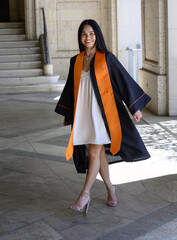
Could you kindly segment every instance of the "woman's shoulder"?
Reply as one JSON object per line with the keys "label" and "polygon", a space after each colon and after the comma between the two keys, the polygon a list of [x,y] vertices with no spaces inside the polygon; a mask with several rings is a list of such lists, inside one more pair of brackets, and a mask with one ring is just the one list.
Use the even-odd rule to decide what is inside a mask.
{"label": "woman's shoulder", "polygon": [[113,53],[109,52],[107,52],[106,55],[106,60],[107,64],[110,69],[115,70],[115,68],[121,70],[119,69],[123,69],[124,68],[120,61],[118,59]]}
{"label": "woman's shoulder", "polygon": [[117,60],[116,56],[111,52],[107,51],[106,53],[105,51],[106,57],[106,58],[113,59],[113,60],[116,59]]}
{"label": "woman's shoulder", "polygon": [[100,53],[103,54],[105,54],[107,60],[108,57],[109,58],[115,58],[114,54],[109,51],[96,50]]}
{"label": "woman's shoulder", "polygon": [[78,55],[78,54],[75,55],[70,58],[71,63],[72,62],[75,61],[75,60]]}
{"label": "woman's shoulder", "polygon": [[80,53],[79,53],[75,55],[70,58],[70,63],[73,64],[74,64],[77,57]]}
{"label": "woman's shoulder", "polygon": [[120,63],[117,57],[111,52],[106,52],[106,58],[107,64],[111,66],[111,67],[116,66],[120,66]]}

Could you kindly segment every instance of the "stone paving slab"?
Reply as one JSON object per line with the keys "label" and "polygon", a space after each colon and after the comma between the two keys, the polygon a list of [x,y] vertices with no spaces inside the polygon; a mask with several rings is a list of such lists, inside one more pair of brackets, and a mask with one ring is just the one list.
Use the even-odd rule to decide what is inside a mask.
{"label": "stone paving slab", "polygon": [[120,228],[131,221],[127,219],[123,219],[113,216],[106,215],[102,216],[95,218],[92,220],[87,221],[87,223],[81,223],[72,227],[61,232],[62,236],[67,240],[73,240],[78,239],[78,240],[82,239],[87,240],[92,239],[96,239],[99,237],[112,231],[115,229]]}
{"label": "stone paving slab", "polygon": [[[160,234],[159,230],[162,230],[161,235],[165,234],[163,226],[167,225],[166,226],[166,231],[168,227],[172,229],[176,224],[177,203],[174,204],[169,204],[169,206],[154,212],[144,217],[130,223],[121,228],[111,232],[111,233],[104,235],[99,238],[96,239],[99,240],[137,240],[137,238],[144,240],[144,236],[151,236],[151,240],[156,240],[157,235]],[[164,240],[176,240],[176,228],[175,231],[171,231],[171,238],[169,235],[166,239],[161,238]],[[171,223],[173,223],[172,228],[171,227]],[[153,231],[155,231],[155,234],[153,234]]]}
{"label": "stone paving slab", "polygon": [[177,238],[177,219],[175,219],[175,220],[163,225],[160,227],[159,227],[151,232],[142,237],[135,239],[138,240],[165,240],[169,239],[172,240],[176,240]]}
{"label": "stone paving slab", "polygon": [[98,176],[91,191],[91,204],[87,215],[70,211],[69,206],[74,203],[83,185],[85,178],[85,174],[77,174],[72,160],[65,162],[64,153],[69,136],[70,128],[62,126],[63,118],[54,113],[56,94],[5,95],[1,95],[0,100],[4,101],[0,106],[0,129],[1,133],[0,144],[0,240],[79,240],[176,240],[177,208],[177,162],[176,147],[177,133],[176,129],[177,123],[177,117],[157,117],[151,114],[145,114],[142,122],[137,127],[153,157],[148,161],[143,161],[135,164],[121,163],[110,165],[111,177],[115,185],[119,205],[115,208],[111,208],[106,205],[107,192],[103,183]]}
{"label": "stone paving slab", "polygon": [[63,237],[52,228],[42,221],[41,222],[37,222],[15,231],[12,233],[1,237],[1,240],[50,240],[63,240]]}

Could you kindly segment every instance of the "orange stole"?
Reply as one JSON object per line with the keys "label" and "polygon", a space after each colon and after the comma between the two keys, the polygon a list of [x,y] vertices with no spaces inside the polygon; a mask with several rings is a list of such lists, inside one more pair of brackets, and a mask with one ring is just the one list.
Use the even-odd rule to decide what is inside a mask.
{"label": "orange stole", "polygon": [[[113,155],[117,153],[120,149],[121,139],[122,138],[121,127],[117,109],[114,96],[107,66],[105,57],[105,53],[102,53],[97,51],[96,53],[95,60],[95,73],[99,91],[100,93],[103,106],[108,124],[109,129],[111,138],[111,146],[110,151]],[[84,51],[77,56],[74,68],[74,118],[75,120],[75,116],[77,101],[79,87],[81,75],[83,63],[84,53]],[[73,126],[68,146],[65,154],[67,161],[72,157],[74,148],[73,145],[73,135],[74,123],[73,121]]]}
{"label": "orange stole", "polygon": [[74,69],[74,118],[73,125],[69,142],[65,155],[67,161],[72,157],[74,149],[73,144],[73,133],[75,117],[76,106],[77,104],[77,99],[79,87],[81,75],[83,63],[83,60],[85,51],[82,51],[77,57],[75,62]]}
{"label": "orange stole", "polygon": [[95,72],[98,88],[100,93],[103,106],[107,121],[110,133],[111,141],[111,146],[110,151],[114,156],[120,149],[122,135],[120,121],[113,92],[111,82],[107,65],[106,60],[105,53],[103,52],[98,52],[97,50],[95,58]]}

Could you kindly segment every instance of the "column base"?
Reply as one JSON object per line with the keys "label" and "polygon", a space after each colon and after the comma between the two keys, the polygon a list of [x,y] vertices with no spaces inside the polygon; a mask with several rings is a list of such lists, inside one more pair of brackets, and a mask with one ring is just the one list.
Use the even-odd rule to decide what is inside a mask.
{"label": "column base", "polygon": [[140,69],[139,74],[139,81],[140,85],[143,89],[152,99],[148,104],[148,109],[158,115],[166,115],[168,114],[167,109],[167,95],[166,91],[167,87],[167,76],[165,75],[159,75],[148,71],[143,69]]}
{"label": "column base", "polygon": [[44,75],[47,76],[53,75],[53,65],[51,64],[45,64],[44,66],[43,64]]}

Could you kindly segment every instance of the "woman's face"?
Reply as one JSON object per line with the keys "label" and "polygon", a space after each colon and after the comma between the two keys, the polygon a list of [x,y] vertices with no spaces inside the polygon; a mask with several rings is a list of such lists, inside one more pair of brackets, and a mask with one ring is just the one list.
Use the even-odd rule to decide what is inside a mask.
{"label": "woman's face", "polygon": [[85,47],[86,48],[90,49],[94,47],[96,39],[95,33],[94,32],[91,26],[89,25],[85,25],[81,34],[81,42]]}

